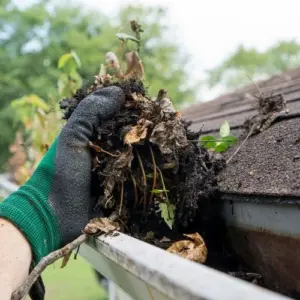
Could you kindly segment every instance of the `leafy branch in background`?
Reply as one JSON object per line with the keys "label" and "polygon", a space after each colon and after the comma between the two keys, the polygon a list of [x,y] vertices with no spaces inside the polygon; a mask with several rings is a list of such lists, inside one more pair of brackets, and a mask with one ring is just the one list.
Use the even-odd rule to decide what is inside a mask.
{"label": "leafy branch in background", "polygon": [[[141,40],[142,42],[141,34],[143,30],[141,25],[135,21],[131,21],[131,30],[134,32],[135,36],[125,33],[117,33],[116,35],[119,40],[121,44],[120,49],[119,60],[115,52],[110,52],[106,53],[106,65],[101,65],[101,69],[99,75],[100,77],[106,75],[106,71],[110,71],[107,73],[114,75],[119,79],[126,78],[130,78],[134,77],[143,80],[145,76],[144,67],[139,55],[141,47]],[[133,42],[136,46],[136,51],[133,51],[130,46],[128,42]],[[126,65],[126,71],[122,69],[122,63],[125,55]],[[129,49],[129,51],[124,55],[125,49]]]}
{"label": "leafy branch in background", "polygon": [[75,52],[71,50],[71,52],[65,54],[60,57],[58,61],[58,67],[62,72],[59,78],[58,83],[58,91],[60,96],[63,97],[71,97],[82,85],[82,79],[80,75],[77,70],[77,69],[81,67],[81,62],[79,58]]}
{"label": "leafy branch in background", "polygon": [[224,121],[220,128],[219,133],[219,137],[217,138],[214,136],[202,136],[200,139],[200,146],[204,147],[207,149],[212,150],[216,152],[224,152],[237,142],[238,138],[230,134],[230,126],[228,122],[229,121]]}
{"label": "leafy branch in background", "polygon": [[[18,147],[19,151],[15,151],[11,160],[10,166],[13,171],[15,180],[18,184],[22,184],[29,178],[51,143],[53,142],[59,132],[62,125],[62,121],[60,110],[58,106],[58,99],[49,99],[48,102],[35,94],[30,94],[14,100],[10,103],[15,113],[15,121],[20,122],[23,127],[23,134],[19,132],[16,140],[20,140],[20,134],[22,137],[22,148]],[[82,79],[77,70],[81,65],[80,59],[74,51],[72,51],[61,56],[58,61],[58,68],[61,73],[58,80],[58,93],[59,97],[68,97],[74,94],[77,89],[81,87],[82,83]],[[24,156],[24,151],[26,160],[15,159],[20,155]]]}

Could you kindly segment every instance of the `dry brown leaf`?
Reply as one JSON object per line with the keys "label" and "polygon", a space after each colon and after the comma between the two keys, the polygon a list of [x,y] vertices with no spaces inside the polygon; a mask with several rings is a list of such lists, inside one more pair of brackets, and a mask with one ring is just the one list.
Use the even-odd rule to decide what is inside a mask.
{"label": "dry brown leaf", "polygon": [[158,123],[154,128],[149,141],[159,146],[160,151],[164,154],[171,154],[176,148],[178,149],[186,147],[188,143],[186,136],[186,131],[183,125],[180,120],[181,119],[176,118],[176,119]]}
{"label": "dry brown leaf", "polygon": [[139,120],[137,125],[133,127],[132,128],[125,136],[124,139],[124,143],[127,144],[133,144],[138,142],[141,140],[146,138],[148,130],[148,128],[152,126],[153,123],[151,121],[143,119],[142,119],[140,120]]}
{"label": "dry brown leaf", "polygon": [[125,57],[127,65],[127,70],[125,74],[125,77],[128,78],[137,78],[141,80],[145,79],[144,78],[144,68],[142,62],[138,56],[136,52],[132,51],[125,54]]}
{"label": "dry brown leaf", "polygon": [[108,234],[112,233],[112,232],[120,230],[120,227],[118,223],[110,220],[109,218],[95,218],[91,220],[90,221],[85,227],[83,231],[85,233],[88,235],[95,235],[103,233]]}
{"label": "dry brown leaf", "polygon": [[203,239],[200,235],[198,232],[191,234],[184,234],[192,240],[183,240],[173,243],[167,250],[168,252],[176,254],[184,258],[197,262],[201,263],[205,263],[207,259],[207,248]]}
{"label": "dry brown leaf", "polygon": [[108,67],[110,67],[118,69],[120,68],[120,65],[117,57],[115,53],[113,52],[107,52],[105,56],[106,63],[110,66]]}
{"label": "dry brown leaf", "polygon": [[155,108],[155,102],[152,100],[140,94],[134,93],[132,93],[132,97],[134,100],[134,106],[137,107],[138,107],[138,109],[142,111],[142,117],[149,120],[152,119],[153,119],[153,115]]}
{"label": "dry brown leaf", "polygon": [[131,163],[133,159],[132,147],[129,144],[129,147],[127,151],[120,154],[116,159],[114,158],[110,159],[110,160],[107,164],[103,172],[106,174],[110,174],[111,175],[105,177],[104,186],[104,202],[108,201],[112,196],[112,193],[116,183],[119,183],[124,182],[125,178],[126,179],[124,175],[125,171],[129,169],[131,167]]}
{"label": "dry brown leaf", "polygon": [[167,242],[171,242],[172,241],[168,238],[164,236],[165,237],[161,238],[160,242],[163,243]]}
{"label": "dry brown leaf", "polygon": [[159,101],[160,111],[160,113],[162,118],[171,119],[169,118],[173,115],[176,115],[177,112],[173,105],[172,101],[169,98],[165,97]]}

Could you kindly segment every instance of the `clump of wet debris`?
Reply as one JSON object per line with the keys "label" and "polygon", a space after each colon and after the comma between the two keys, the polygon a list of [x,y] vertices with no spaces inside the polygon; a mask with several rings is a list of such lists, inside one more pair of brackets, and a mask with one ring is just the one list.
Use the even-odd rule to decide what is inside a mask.
{"label": "clump of wet debris", "polygon": [[[133,77],[118,79],[106,75],[95,77],[95,81],[87,90],[80,90],[70,99],[64,99],[61,103],[61,107],[65,112],[65,118],[68,119],[81,100],[93,91],[109,86],[118,86],[124,91],[126,99],[123,109],[111,120],[103,122],[97,129],[97,133],[89,143],[93,154],[93,164],[92,169],[94,176],[93,193],[96,197],[95,210],[99,210],[106,216],[118,211],[120,223],[126,233],[150,242],[161,241],[161,245],[184,239],[186,245],[181,246],[186,250],[206,243],[198,233],[194,235],[183,235],[194,220],[199,217],[198,209],[216,194],[217,190],[216,175],[224,165],[223,161],[213,159],[206,149],[199,146],[200,132],[192,132],[189,128],[190,124],[182,119],[180,112],[175,109],[165,90],[161,89],[156,97],[149,97],[141,79]],[[206,258],[199,260],[204,262]]]}
{"label": "clump of wet debris", "polygon": [[[126,59],[126,70],[122,69],[122,64],[115,53],[109,52],[105,55],[106,62],[101,66],[99,74],[95,76],[94,82],[87,88],[78,90],[73,97],[61,101],[60,105],[64,112],[64,118],[68,119],[81,100],[94,91],[111,86],[118,86],[125,92],[125,106],[110,120],[101,123],[89,145],[93,154],[93,162],[92,171],[93,175],[92,194],[95,198],[94,209],[101,212],[106,221],[113,215],[118,215],[117,221],[120,225],[120,229],[128,234],[187,258],[203,263],[207,257],[207,251],[205,240],[207,224],[211,219],[207,212],[210,202],[217,192],[217,184],[216,175],[225,165],[225,161],[221,159],[215,159],[208,150],[200,146],[199,142],[200,132],[193,132],[189,129],[191,124],[182,119],[180,112],[176,110],[166,91],[162,88],[155,96],[149,95],[143,83],[144,75],[144,67],[139,55],[141,43],[142,26],[135,21],[131,21],[130,25],[134,36],[122,33],[116,34],[121,42],[120,60]],[[127,40],[136,43],[136,51],[123,52]],[[197,232],[191,232],[190,229],[195,220],[202,225],[197,227]],[[100,224],[103,228],[103,222],[97,221],[93,224]]]}

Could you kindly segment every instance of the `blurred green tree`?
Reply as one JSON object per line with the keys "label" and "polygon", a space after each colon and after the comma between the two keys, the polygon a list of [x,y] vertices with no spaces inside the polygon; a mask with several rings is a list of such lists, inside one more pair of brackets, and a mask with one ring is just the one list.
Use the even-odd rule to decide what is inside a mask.
{"label": "blurred green tree", "polygon": [[[89,11],[80,6],[67,2],[56,4],[52,1],[42,0],[36,0],[33,4],[22,9],[14,4],[14,0],[0,0],[0,87],[1,91],[0,114],[0,125],[2,129],[0,133],[0,166],[5,162],[8,156],[7,146],[14,140],[13,119],[14,112],[9,106],[10,101],[28,94],[34,93],[45,99],[58,99],[57,90],[57,82],[59,75],[59,71],[57,67],[59,57],[63,54],[75,50],[82,62],[80,73],[83,79],[83,84],[87,84],[92,81],[93,75],[99,72],[100,64],[104,62],[105,53],[112,50],[118,54],[120,50],[120,44],[115,34],[121,31],[125,33],[130,20],[135,19],[142,24],[144,29],[143,38],[144,42],[140,54],[145,68],[146,82],[149,86],[150,93],[155,95],[160,88],[166,88],[176,105],[193,99],[195,89],[188,85],[188,77],[186,70],[187,56],[180,54],[179,45],[168,37],[169,29],[164,23],[165,10],[160,8],[137,6],[129,6],[121,9],[117,18],[113,18],[94,11]],[[133,46],[128,42],[128,47]]]}
{"label": "blurred green tree", "polygon": [[235,88],[243,84],[249,83],[249,77],[253,80],[262,79],[300,65],[300,44],[293,40],[289,41],[281,41],[273,45],[266,50],[261,52],[253,48],[246,48],[243,46],[239,46],[236,51],[216,67],[208,71],[208,81],[210,86],[212,87],[218,84],[222,84],[228,88]]}

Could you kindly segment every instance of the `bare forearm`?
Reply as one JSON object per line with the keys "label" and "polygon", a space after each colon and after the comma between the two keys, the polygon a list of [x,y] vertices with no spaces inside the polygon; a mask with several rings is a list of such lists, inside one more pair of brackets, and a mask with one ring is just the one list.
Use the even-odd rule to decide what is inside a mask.
{"label": "bare forearm", "polygon": [[32,258],[31,249],[29,244],[21,232],[11,223],[4,219],[0,218],[0,300],[9,300],[13,291],[17,288],[23,284],[28,275],[30,264]]}

